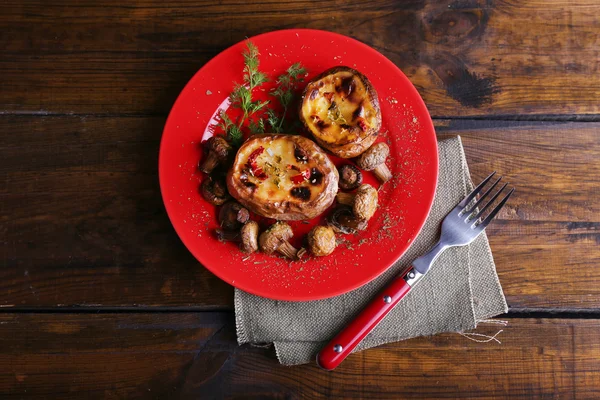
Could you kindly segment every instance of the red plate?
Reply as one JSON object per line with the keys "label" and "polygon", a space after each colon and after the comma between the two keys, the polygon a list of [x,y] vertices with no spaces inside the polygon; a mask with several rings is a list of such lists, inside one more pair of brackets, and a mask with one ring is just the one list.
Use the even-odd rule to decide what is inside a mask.
{"label": "red plate", "polygon": [[[244,41],[232,46],[207,63],[188,83],[173,106],[165,126],[160,149],[159,172],[161,191],[168,215],[176,231],[186,246],[203,265],[223,280],[245,291],[272,299],[298,301],[322,299],[345,293],[370,281],[382,273],[404,253],[418,234],[430,210],[436,188],[438,172],[437,142],[432,122],[423,101],[412,84],[394,64],[375,50],[351,38],[324,31],[295,29],[266,33],[250,39],[260,50],[260,69],[268,74],[272,81],[294,62],[301,62],[309,71],[307,80],[333,66],[346,65],[364,73],[378,91],[383,121],[381,139],[388,142],[392,153],[387,163],[394,177],[380,189],[378,211],[369,222],[368,229],[358,235],[347,235],[332,255],[319,258],[310,256],[302,262],[290,262],[281,258],[257,253],[250,256],[242,254],[233,243],[221,243],[214,238],[213,230],[217,227],[216,209],[201,197],[198,188],[203,177],[196,167],[203,153],[199,144],[209,136],[218,109],[228,107],[227,99],[234,83],[242,80]],[[321,220],[317,218],[308,224],[300,222],[291,224],[295,232],[294,245],[300,246],[305,233]],[[378,186],[374,177],[366,172],[365,182]]]}

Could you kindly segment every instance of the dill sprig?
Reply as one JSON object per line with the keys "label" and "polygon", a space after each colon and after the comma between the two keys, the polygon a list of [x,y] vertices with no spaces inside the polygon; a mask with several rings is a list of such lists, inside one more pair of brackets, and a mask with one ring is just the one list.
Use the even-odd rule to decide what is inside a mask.
{"label": "dill sprig", "polygon": [[221,121],[218,125],[226,134],[227,138],[231,143],[231,144],[235,146],[239,146],[242,142],[243,138],[243,133],[240,127],[233,122],[224,110],[221,110],[220,114],[219,114]]}
{"label": "dill sprig", "polygon": [[257,87],[268,81],[265,74],[258,70],[260,62],[258,58],[259,54],[257,47],[252,42],[247,41],[247,49],[243,52],[244,62],[244,67],[243,84],[236,84],[233,91],[230,95],[230,100],[232,107],[242,109],[243,115],[238,122],[240,129],[248,117],[262,109],[269,104],[269,100],[263,101],[253,101],[252,96],[252,91]]}
{"label": "dill sprig", "polygon": [[[268,81],[267,77],[263,72],[259,71],[259,53],[258,49],[254,43],[247,41],[246,44],[247,48],[242,54],[244,58],[243,80],[242,84],[236,83],[229,97],[231,106],[241,110],[243,114],[234,121],[227,115],[226,110],[220,113],[221,122],[219,125],[225,133],[229,141],[235,146],[239,146],[243,139],[243,128],[245,123],[249,120],[252,115],[265,108],[269,104],[269,100],[265,101],[253,100],[252,93],[255,88]],[[264,122],[260,119],[259,122],[250,121],[248,129],[253,133],[261,131],[264,132]]]}
{"label": "dill sprig", "polygon": [[261,118],[256,121],[250,120],[248,128],[251,134],[260,134],[265,132],[265,124],[263,119]]}
{"label": "dill sprig", "polygon": [[295,98],[294,94],[298,83],[303,81],[306,70],[300,63],[294,63],[281,75],[276,79],[277,86],[268,93],[277,99],[283,108],[281,116],[268,107],[270,101],[253,100],[253,90],[268,81],[267,76],[258,69],[260,65],[258,48],[252,42],[246,41],[246,48],[243,53],[244,60],[243,83],[236,83],[233,90],[229,96],[231,107],[241,110],[242,114],[234,122],[224,110],[219,113],[221,121],[218,125],[225,133],[228,139],[234,146],[238,146],[242,143],[245,128],[252,134],[265,133],[267,124],[274,133],[280,133],[285,130],[292,131],[294,127],[293,123],[286,127],[287,113]]}
{"label": "dill sprig", "polygon": [[244,62],[245,60],[244,75],[244,80],[251,90],[260,85],[268,81],[267,76],[263,73],[258,70],[259,65],[259,61],[258,57],[260,53],[259,53],[258,49],[252,42],[248,41],[247,44],[247,50],[243,52]]}
{"label": "dill sprig", "polygon": [[283,108],[283,112],[281,116],[277,116],[271,109],[267,110],[267,121],[273,131],[277,133],[281,133],[287,116],[288,109],[294,99],[294,94],[297,84],[303,81],[303,78],[306,73],[306,69],[298,62],[291,65],[286,71],[286,72],[278,77],[277,82],[278,86],[270,91],[271,95],[278,99]]}

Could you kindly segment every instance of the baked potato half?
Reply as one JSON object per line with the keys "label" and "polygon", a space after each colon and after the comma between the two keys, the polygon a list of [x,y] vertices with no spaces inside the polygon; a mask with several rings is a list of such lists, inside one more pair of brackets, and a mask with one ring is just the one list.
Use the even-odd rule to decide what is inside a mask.
{"label": "baked potato half", "polygon": [[248,139],[237,152],[234,163],[227,176],[227,185],[229,193],[243,205],[257,214],[278,220],[300,220],[311,219],[321,214],[333,203],[337,190],[339,176],[336,168],[324,151],[310,139],[296,135],[257,135]]}
{"label": "baked potato half", "polygon": [[378,96],[376,91],[366,76],[352,68],[341,66],[327,70],[309,82],[304,90],[299,112],[301,120],[314,137],[318,144],[335,155],[344,158],[352,158],[358,156],[372,145],[376,138],[381,127],[381,114]]}

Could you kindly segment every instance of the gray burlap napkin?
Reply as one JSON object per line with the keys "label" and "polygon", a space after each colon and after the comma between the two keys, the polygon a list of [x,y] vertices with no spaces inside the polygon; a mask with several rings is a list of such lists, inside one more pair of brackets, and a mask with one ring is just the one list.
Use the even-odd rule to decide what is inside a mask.
{"label": "gray burlap napkin", "polygon": [[[238,343],[274,343],[278,359],[283,365],[294,365],[313,361],[318,350],[332,337],[395,275],[410,265],[413,260],[426,252],[438,239],[441,222],[447,213],[473,189],[460,137],[439,141],[439,156],[440,166],[438,188],[431,212],[421,233],[403,257],[385,273],[370,283],[351,292],[330,299],[308,302],[291,302],[277,301],[255,296],[239,290],[235,290],[235,308]],[[444,332],[462,332],[476,328],[477,322],[508,311],[506,301],[496,273],[495,266],[486,235],[482,234],[471,245],[449,249],[441,255],[427,275],[363,341],[356,350],[361,350],[385,343]]]}

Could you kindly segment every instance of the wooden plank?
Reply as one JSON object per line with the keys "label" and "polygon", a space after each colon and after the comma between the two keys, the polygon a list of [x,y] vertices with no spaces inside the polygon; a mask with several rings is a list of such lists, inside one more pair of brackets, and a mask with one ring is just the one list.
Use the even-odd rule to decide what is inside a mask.
{"label": "wooden plank", "polygon": [[504,128],[485,122],[473,123],[471,127],[464,127],[464,122],[459,122],[456,127],[451,126],[438,128],[440,138],[458,134],[462,137],[473,180],[477,183],[495,169],[504,175],[516,188],[515,196],[499,215],[499,219],[487,229],[500,277],[510,307],[542,307],[598,308],[597,298],[600,292],[596,284],[589,284],[600,277],[596,267],[600,262],[600,163],[600,124],[518,124],[521,126]]}
{"label": "wooden plank", "polygon": [[[218,313],[135,314],[0,314],[0,394],[4,398],[204,398],[344,398],[377,399],[417,398],[421,399],[460,398],[486,399],[507,398],[597,398],[600,385],[599,347],[600,324],[599,320],[512,319],[497,337],[501,342],[477,343],[457,334],[445,334],[387,345],[350,356],[339,368],[332,372],[323,372],[315,364],[284,368],[278,364],[271,350],[236,345],[233,315]],[[491,335],[498,331],[497,325],[480,326],[480,332]]]}
{"label": "wooden plank", "polygon": [[219,2],[184,0],[166,5],[147,0],[128,1],[104,0],[86,4],[73,1],[48,2],[7,0],[0,7],[0,85],[2,92],[1,113],[166,113],[188,79],[205,63],[223,49],[249,36],[273,30],[296,27],[330,30],[354,37],[376,48],[398,65],[416,85],[434,116],[506,115],[515,114],[600,114],[600,77],[597,60],[600,47],[597,16],[600,12],[600,4],[594,0],[530,0],[518,2],[460,1],[416,1],[406,2],[342,0],[320,1],[223,1]]}
{"label": "wooden plank", "polygon": [[[0,129],[11,134],[0,136],[0,253],[3,264],[0,270],[0,306],[5,307],[104,306],[232,307],[232,289],[199,265],[179,241],[165,214],[159,193],[156,165],[163,118],[130,117],[116,118],[70,116],[34,118],[23,116],[2,116],[0,120]],[[517,187],[516,195],[488,230],[499,274],[511,307],[572,308],[596,309],[600,307],[599,269],[600,253],[600,177],[600,123],[496,123],[462,121],[439,121],[438,131],[440,138],[461,134],[474,181],[496,169]]]}

